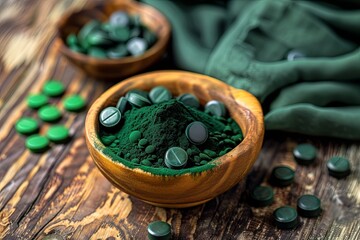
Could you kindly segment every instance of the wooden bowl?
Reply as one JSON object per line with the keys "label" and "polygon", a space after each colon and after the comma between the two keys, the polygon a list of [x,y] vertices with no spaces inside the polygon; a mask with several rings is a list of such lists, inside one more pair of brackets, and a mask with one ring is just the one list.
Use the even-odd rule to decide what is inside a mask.
{"label": "wooden bowl", "polygon": [[[100,79],[121,80],[121,78],[129,76],[139,72],[149,67],[158,61],[164,55],[170,36],[170,25],[165,16],[153,7],[130,0],[112,0],[110,1],[105,1],[101,4],[85,9],[70,13],[62,17],[58,23],[58,28],[57,41],[60,47],[60,51],[68,60],[81,69],[89,76]],[[66,37],[71,33],[77,34],[82,27],[91,20],[96,19],[103,21],[107,21],[110,15],[116,10],[122,10],[132,14],[139,14],[142,22],[157,35],[158,39],[156,43],[142,55],[134,57],[126,57],[119,59],[99,59],[83,54],[75,52],[69,49],[66,44]]]}
{"label": "wooden bowl", "polygon": [[[123,191],[144,201],[157,206],[178,208],[194,206],[208,201],[231,188],[248,174],[260,151],[262,144],[264,132],[263,114],[260,104],[254,96],[243,90],[233,88],[222,82],[210,77],[198,74],[180,71],[159,71],[135,76],[112,87],[99,97],[91,107],[86,117],[85,128],[86,142],[91,155],[98,168],[111,183]],[[98,138],[99,123],[98,119],[99,113],[104,107],[116,105],[118,98],[132,89],[140,89],[148,91],[157,85],[166,86],[175,96],[184,93],[192,93],[198,97],[202,105],[213,99],[222,101],[226,105],[231,117],[238,123],[242,130],[244,137],[243,141],[230,152],[214,161],[216,166],[210,170],[195,174],[188,173],[174,176],[155,175],[140,169],[131,169],[118,162],[113,161],[103,153],[104,146]]]}

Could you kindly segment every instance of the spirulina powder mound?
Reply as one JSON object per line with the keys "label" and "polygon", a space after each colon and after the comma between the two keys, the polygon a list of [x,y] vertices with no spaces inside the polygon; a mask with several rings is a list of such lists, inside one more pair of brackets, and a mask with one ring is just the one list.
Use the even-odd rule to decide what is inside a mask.
{"label": "spirulina powder mound", "polygon": [[[106,146],[104,153],[114,160],[122,163],[131,168],[139,168],[157,175],[174,175],[186,173],[194,173],[203,171],[215,166],[209,163],[202,166],[193,161],[188,161],[187,168],[179,170],[168,169],[162,161],[167,150],[171,147],[181,147],[189,153],[189,160],[200,154],[205,150],[210,150],[218,154],[228,146],[219,143],[219,138],[209,137],[204,144],[197,146],[189,142],[185,134],[185,130],[188,124],[195,121],[200,121],[206,125],[211,136],[215,133],[222,133],[227,125],[231,125],[234,133],[234,135],[240,133],[241,137],[241,131],[237,124],[233,121],[229,124],[218,120],[203,111],[187,106],[175,99],[165,102],[140,108],[133,108],[125,112],[122,120],[122,124],[119,129],[111,132],[107,129],[100,129],[99,137]],[[141,139],[146,139],[146,146],[140,146],[138,141],[132,143],[129,139],[130,134],[134,131],[141,131]],[[154,164],[151,167],[132,162],[133,159],[144,160],[149,160]],[[145,147],[151,145],[156,149],[150,153],[146,153]]]}

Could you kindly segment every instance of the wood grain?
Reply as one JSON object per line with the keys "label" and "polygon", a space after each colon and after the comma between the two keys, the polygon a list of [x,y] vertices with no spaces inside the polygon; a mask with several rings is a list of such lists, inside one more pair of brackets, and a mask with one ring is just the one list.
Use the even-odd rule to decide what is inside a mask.
{"label": "wood grain", "polygon": [[[38,92],[45,81],[50,78],[58,78],[68,87],[66,94],[78,93],[87,98],[89,104],[111,85],[96,81],[75,70],[59,53],[54,43],[54,24],[61,14],[68,9],[83,7],[86,1],[50,0],[26,0],[22,1],[6,0],[0,2],[0,105],[0,239],[41,239],[49,233],[56,233],[68,239],[146,239],[146,228],[148,223],[154,220],[163,220],[172,224],[175,239],[360,239],[360,191],[359,187],[360,175],[359,167],[360,143],[330,139],[312,138],[289,134],[267,133],[261,154],[247,179],[220,196],[200,206],[179,210],[154,207],[129,196],[113,187],[100,173],[93,164],[86,147],[83,129],[86,112],[75,114],[65,113],[61,122],[70,127],[73,137],[69,144],[53,146],[47,153],[41,155],[29,153],[24,146],[24,138],[15,133],[13,125],[20,116],[36,116],[36,112],[26,109],[25,99],[29,92]],[[297,198],[304,193],[313,193],[321,198],[324,211],[321,216],[315,219],[301,218],[301,225],[294,230],[288,231],[279,230],[272,225],[270,219],[273,208],[286,204],[295,206]],[[274,188],[276,199],[272,206],[260,209],[251,208],[247,201],[248,190],[260,183],[266,184],[271,168],[280,164],[286,164],[296,169],[295,184],[285,188]],[[333,155],[349,157],[354,171],[346,180],[337,180],[328,176],[325,166],[326,160]],[[292,158],[292,148],[301,142],[311,142],[320,150],[316,164],[306,167],[296,165]],[[60,99],[51,99],[54,104],[61,106]],[[44,132],[49,125],[43,125],[41,132]]]}

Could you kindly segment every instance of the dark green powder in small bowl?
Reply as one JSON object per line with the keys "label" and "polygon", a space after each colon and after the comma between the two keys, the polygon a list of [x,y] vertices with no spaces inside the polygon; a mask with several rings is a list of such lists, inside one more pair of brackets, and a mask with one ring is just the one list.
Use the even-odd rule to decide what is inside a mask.
{"label": "dark green powder in small bowl", "polygon": [[[109,157],[114,161],[119,162],[130,168],[139,168],[145,171],[158,175],[178,175],[186,173],[196,173],[211,169],[216,165],[212,161],[225,154],[235,147],[242,140],[243,136],[240,128],[231,118],[225,119],[220,119],[202,111],[186,105],[176,99],[172,99],[168,101],[139,108],[133,108],[125,112],[121,121],[121,126],[116,129],[110,129],[100,128],[99,137],[105,146],[103,153]],[[187,152],[189,159],[185,168],[176,170],[167,168],[163,160],[166,152],[170,147],[180,147]],[[198,145],[192,144],[187,138],[185,132],[187,126],[194,121],[200,121],[205,124],[208,130],[209,136],[205,143]],[[137,135],[140,131],[141,136]]]}

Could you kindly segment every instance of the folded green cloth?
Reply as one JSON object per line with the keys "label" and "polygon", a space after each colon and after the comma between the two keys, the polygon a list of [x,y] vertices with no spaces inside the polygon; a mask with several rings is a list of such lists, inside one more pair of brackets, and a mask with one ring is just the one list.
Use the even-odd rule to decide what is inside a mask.
{"label": "folded green cloth", "polygon": [[[265,115],[265,125],[267,130],[280,130],[311,135],[336,137],[360,140],[360,1],[324,1],[320,2],[281,0],[230,0],[226,1],[212,0],[171,0],[141,0],[144,2],[153,5],[165,14],[171,22],[173,30],[172,48],[175,64],[180,68],[213,76],[235,87],[244,89],[254,94],[263,103]],[[289,57],[293,52],[298,54],[299,58]]]}

